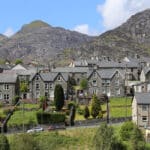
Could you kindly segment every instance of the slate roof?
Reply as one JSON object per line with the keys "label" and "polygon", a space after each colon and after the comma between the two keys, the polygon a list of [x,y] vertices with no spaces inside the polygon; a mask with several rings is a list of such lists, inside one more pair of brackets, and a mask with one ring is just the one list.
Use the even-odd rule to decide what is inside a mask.
{"label": "slate roof", "polygon": [[54,73],[51,72],[47,73],[40,73],[40,75],[44,82],[45,81],[54,81],[54,80],[58,74],[59,73]]}
{"label": "slate roof", "polygon": [[116,69],[105,69],[97,71],[101,78],[104,79],[111,79],[116,72]]}
{"label": "slate roof", "polygon": [[67,73],[81,73],[88,72],[89,68],[88,70],[88,67],[58,67],[54,69],[53,68],[52,72],[56,72]]}
{"label": "slate roof", "polygon": [[145,67],[144,66],[143,71],[145,75],[150,71],[150,67]]}
{"label": "slate roof", "polygon": [[137,102],[137,104],[150,104],[150,93],[135,93],[135,98]]}
{"label": "slate roof", "polygon": [[15,74],[11,74],[1,73],[0,76],[0,83],[16,83],[17,77],[17,75]]}

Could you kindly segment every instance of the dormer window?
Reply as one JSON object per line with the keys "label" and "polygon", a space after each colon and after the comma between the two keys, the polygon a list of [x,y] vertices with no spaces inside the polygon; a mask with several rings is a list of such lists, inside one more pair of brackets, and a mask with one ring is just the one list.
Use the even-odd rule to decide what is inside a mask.
{"label": "dormer window", "polygon": [[4,84],[4,90],[8,90],[9,89],[9,85],[8,84]]}
{"label": "dormer window", "polygon": [[61,81],[61,76],[58,76],[57,80],[58,78],[58,81]]}
{"label": "dormer window", "polygon": [[97,75],[97,73],[95,71],[93,74],[94,79]]}
{"label": "dormer window", "polygon": [[37,74],[36,78],[37,82],[39,80],[39,76]]}

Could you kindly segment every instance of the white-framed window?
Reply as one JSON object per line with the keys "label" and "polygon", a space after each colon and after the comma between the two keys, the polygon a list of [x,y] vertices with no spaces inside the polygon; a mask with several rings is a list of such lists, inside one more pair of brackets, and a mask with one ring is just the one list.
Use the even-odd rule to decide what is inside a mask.
{"label": "white-framed window", "polygon": [[48,99],[48,92],[45,92],[45,95]]}
{"label": "white-framed window", "polygon": [[3,97],[1,92],[0,95],[0,99],[4,98]]}
{"label": "white-framed window", "polygon": [[148,121],[148,117],[146,116],[142,116],[142,120],[143,122],[147,122]]}
{"label": "white-framed window", "polygon": [[39,75],[37,75],[35,79],[38,81],[39,79]]}
{"label": "white-framed window", "polygon": [[40,92],[36,92],[36,98],[39,98],[40,96]]}
{"label": "white-framed window", "polygon": [[93,85],[93,86],[97,86],[97,81],[95,80],[92,81]]}
{"label": "white-framed window", "polygon": [[51,82],[49,85],[50,90],[51,89],[53,88],[53,84]]}
{"label": "white-framed window", "polygon": [[48,83],[45,83],[45,89],[48,89]]}
{"label": "white-framed window", "polygon": [[119,95],[120,95],[120,88],[116,90],[118,96]]}
{"label": "white-framed window", "polygon": [[40,87],[39,83],[36,83],[36,90],[39,90],[40,88]]}
{"label": "white-framed window", "polygon": [[148,105],[142,105],[142,111],[146,111],[148,107],[146,106]]}
{"label": "white-framed window", "polygon": [[4,100],[9,100],[9,94],[4,94]]}
{"label": "white-framed window", "polygon": [[8,90],[9,88],[9,84],[4,84],[4,90]]}
{"label": "white-framed window", "polygon": [[94,94],[97,94],[97,90],[95,89],[94,88],[92,93]]}
{"label": "white-framed window", "polygon": [[93,74],[94,79],[96,76],[97,78],[97,73],[95,71]]}
{"label": "white-framed window", "polygon": [[61,76],[59,75],[57,79],[59,81],[61,81]]}
{"label": "white-framed window", "polygon": [[120,83],[119,78],[118,80],[117,78],[115,82],[118,87]]}

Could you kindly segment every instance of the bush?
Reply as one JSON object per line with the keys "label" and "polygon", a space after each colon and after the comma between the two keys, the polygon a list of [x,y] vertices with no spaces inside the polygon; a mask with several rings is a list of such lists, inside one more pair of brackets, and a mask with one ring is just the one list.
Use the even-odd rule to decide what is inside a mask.
{"label": "bush", "polygon": [[39,124],[43,124],[44,122],[44,124],[53,123],[60,123],[65,122],[65,114],[63,113],[49,113],[43,112],[39,112],[35,115],[37,115],[37,120]]}
{"label": "bush", "polygon": [[0,150],[9,150],[10,149],[8,140],[6,136],[2,134],[0,134]]}
{"label": "bush", "polygon": [[84,115],[84,110],[79,107],[77,109],[77,113],[80,115]]}
{"label": "bush", "polygon": [[84,111],[84,118],[89,119],[87,118],[91,115],[90,114],[88,106],[85,106]]}
{"label": "bush", "polygon": [[12,100],[12,105],[16,105],[18,102],[20,98],[19,96],[15,96]]}
{"label": "bush", "polygon": [[76,108],[76,103],[73,101],[69,102],[67,105],[67,107],[70,111],[71,107],[71,106],[75,106]]}
{"label": "bush", "polygon": [[122,140],[126,141],[130,140],[131,134],[132,134],[132,130],[133,130],[135,125],[134,124],[133,122],[129,121],[125,122],[121,127],[120,132],[120,136]]}
{"label": "bush", "polygon": [[7,115],[13,111],[13,108],[4,108],[3,111],[4,114]]}

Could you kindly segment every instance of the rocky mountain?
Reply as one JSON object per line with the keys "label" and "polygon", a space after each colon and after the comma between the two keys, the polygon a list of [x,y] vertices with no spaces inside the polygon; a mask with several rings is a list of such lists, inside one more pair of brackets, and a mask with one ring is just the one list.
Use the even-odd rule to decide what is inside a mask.
{"label": "rocky mountain", "polygon": [[89,55],[87,56],[93,55],[93,50],[95,53],[95,55],[99,55],[99,56],[103,55],[112,57],[116,59],[122,58],[123,57],[127,55],[131,55],[132,56],[136,54],[140,55],[144,55],[146,56],[150,55],[150,9],[148,9],[144,11],[136,14],[132,16],[123,24],[117,28],[113,30],[106,32],[103,34],[95,38],[95,40],[86,44],[85,44],[80,48],[81,52],[81,55],[85,58],[87,53]]}
{"label": "rocky mountain", "polygon": [[12,60],[16,58],[21,58],[27,62],[33,60],[37,60],[44,63],[51,60],[61,63],[64,61],[75,58],[86,58],[90,57],[94,55],[99,56],[105,55],[111,57],[115,59],[119,59],[127,55],[131,55],[132,56],[136,54],[147,56],[150,56],[150,8],[144,11],[136,14],[132,16],[124,23],[120,26],[115,29],[106,32],[96,37],[91,37],[74,31],[70,31],[59,27],[53,27],[46,23],[38,20],[31,23],[23,26],[20,31],[18,31],[15,35],[10,38],[7,38],[0,34],[0,56],[7,59]]}
{"label": "rocky mountain", "polygon": [[0,54],[5,58],[12,60],[16,58],[20,58],[25,60],[23,61],[27,61],[36,60],[44,62],[49,60],[60,53],[65,49],[74,48],[76,48],[83,43],[91,41],[94,38],[74,31],[70,31],[59,27],[53,27],[44,22],[38,20],[33,22],[32,22],[23,26],[20,31],[18,31],[15,35],[8,39],[5,43],[0,46]]}

